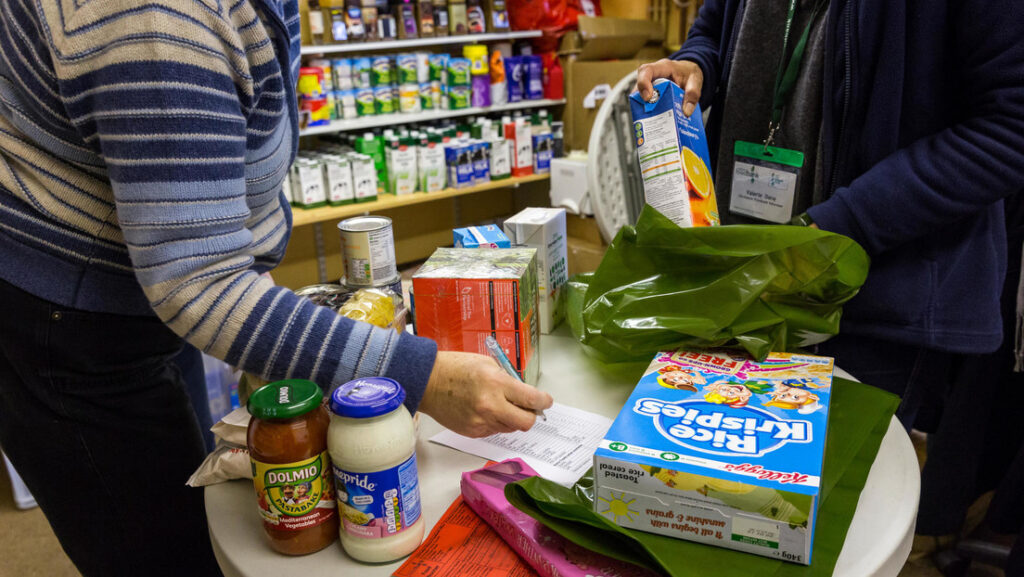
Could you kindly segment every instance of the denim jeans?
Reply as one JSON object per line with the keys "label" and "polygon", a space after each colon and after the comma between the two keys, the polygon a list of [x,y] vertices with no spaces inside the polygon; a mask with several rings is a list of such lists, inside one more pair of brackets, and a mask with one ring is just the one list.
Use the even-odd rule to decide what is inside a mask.
{"label": "denim jeans", "polygon": [[204,458],[205,451],[196,420],[179,371],[171,360],[182,349],[182,340],[154,317],[134,317],[78,311],[46,302],[0,280],[0,443],[41,507],[66,553],[84,576],[157,575],[220,576],[209,540],[202,490],[186,487],[185,481]]}

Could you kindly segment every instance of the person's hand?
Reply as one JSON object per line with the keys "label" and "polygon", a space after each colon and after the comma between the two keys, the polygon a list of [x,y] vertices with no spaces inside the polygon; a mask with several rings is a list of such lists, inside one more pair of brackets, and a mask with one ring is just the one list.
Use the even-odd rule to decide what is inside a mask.
{"label": "person's hand", "polygon": [[643,100],[650,102],[656,95],[652,82],[661,78],[668,78],[684,89],[684,96],[683,113],[688,117],[692,114],[700,98],[703,81],[703,73],[699,65],[694,62],[686,60],[677,61],[668,59],[662,59],[652,63],[644,64],[639,67],[635,89],[639,91]]}
{"label": "person's hand", "polygon": [[533,411],[546,409],[553,403],[551,396],[506,374],[493,359],[483,355],[468,353],[439,351],[419,409],[452,431],[471,437],[482,437],[496,433],[527,430],[533,426],[536,416]]}

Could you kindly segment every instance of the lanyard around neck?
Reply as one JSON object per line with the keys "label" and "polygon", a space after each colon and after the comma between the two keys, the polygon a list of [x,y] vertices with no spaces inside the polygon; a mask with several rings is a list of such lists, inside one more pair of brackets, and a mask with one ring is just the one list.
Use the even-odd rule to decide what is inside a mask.
{"label": "lanyard around neck", "polygon": [[787,61],[786,59],[792,26],[796,12],[798,0],[790,0],[786,18],[782,49],[774,89],[772,116],[770,121],[768,135],[765,141],[765,149],[773,144],[775,134],[779,128],[784,112],[797,81],[801,64],[805,55],[807,43],[815,21],[827,5],[827,0],[818,0],[811,14],[810,18]]}

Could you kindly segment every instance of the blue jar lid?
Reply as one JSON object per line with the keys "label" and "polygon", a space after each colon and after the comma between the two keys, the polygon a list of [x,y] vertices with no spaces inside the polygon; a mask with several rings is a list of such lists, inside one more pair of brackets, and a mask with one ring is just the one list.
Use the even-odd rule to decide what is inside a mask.
{"label": "blue jar lid", "polygon": [[351,381],[336,389],[331,396],[330,407],[333,413],[339,416],[353,418],[365,418],[374,417],[386,414],[398,408],[404,401],[406,395],[404,390],[398,382],[392,379],[384,377],[368,377]]}

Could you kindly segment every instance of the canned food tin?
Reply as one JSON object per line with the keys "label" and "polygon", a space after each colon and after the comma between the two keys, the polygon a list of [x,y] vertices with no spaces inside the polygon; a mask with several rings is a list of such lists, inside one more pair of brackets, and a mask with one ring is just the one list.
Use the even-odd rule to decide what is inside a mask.
{"label": "canned food tin", "polygon": [[354,88],[367,88],[371,87],[371,59],[366,57],[352,59],[352,80]]}
{"label": "canned food tin", "polygon": [[[435,102],[431,83],[420,83],[418,87],[421,109],[426,110],[431,110],[435,108]],[[438,89],[438,97],[439,95],[439,87]]]}
{"label": "canned food tin", "polygon": [[383,216],[359,216],[341,221],[338,225],[341,237],[343,255],[345,262],[345,281],[348,286],[359,287],[375,287],[393,283],[398,276],[395,257],[393,232],[391,219]]}
{"label": "canned food tin", "polygon": [[352,60],[345,58],[331,60],[331,63],[335,90],[340,91],[349,90],[353,88],[353,73]]}
{"label": "canned food tin", "polygon": [[368,116],[376,114],[374,89],[367,87],[355,89],[355,102],[356,112],[358,116]]}
{"label": "canned food tin", "polygon": [[370,77],[371,85],[375,87],[386,86],[390,86],[394,79],[393,62],[391,57],[384,55],[382,56],[377,56],[372,59]]}
{"label": "canned food tin", "polygon": [[417,56],[413,53],[403,53],[397,55],[398,84],[408,84],[417,83]]}
{"label": "canned food tin", "polygon": [[373,89],[374,97],[376,104],[376,114],[387,114],[395,112],[396,105],[392,88],[389,84],[385,86],[379,86]]}
{"label": "canned food tin", "polygon": [[405,84],[400,87],[399,107],[401,112],[405,113],[420,112],[422,108],[420,101],[420,97],[419,86],[415,84]]}

